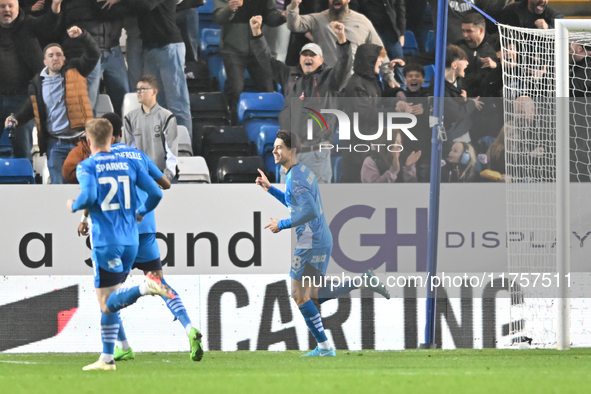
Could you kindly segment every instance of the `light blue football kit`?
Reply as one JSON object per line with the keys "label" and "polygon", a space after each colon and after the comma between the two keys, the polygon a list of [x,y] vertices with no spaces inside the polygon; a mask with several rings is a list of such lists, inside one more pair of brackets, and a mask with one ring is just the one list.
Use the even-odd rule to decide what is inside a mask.
{"label": "light blue football kit", "polygon": [[[155,208],[162,197],[162,193],[158,186],[141,166],[135,161],[124,158],[111,152],[102,152],[90,157],[78,164],[76,173],[81,189],[81,193],[72,205],[72,210],[88,209],[93,223],[91,234],[93,248],[92,253],[94,280],[95,287],[100,288],[112,287],[121,284],[130,270],[137,254],[138,244],[138,234],[137,215],[145,216]],[[111,361],[120,327],[119,310],[133,304],[141,296],[139,285],[128,288],[119,288],[109,295],[106,305],[110,313],[101,312],[101,336],[103,347],[101,357]],[[140,204],[136,187],[148,193],[144,204]]]}
{"label": "light blue football kit", "polygon": [[296,280],[301,280],[304,272],[309,273],[318,272],[325,276],[329,262],[333,243],[333,238],[325,218],[317,180],[313,172],[303,164],[298,163],[288,171],[286,179],[286,189],[284,193],[272,185],[268,192],[290,209],[290,218],[285,219],[278,222],[278,227],[282,230],[294,227],[297,235],[297,241],[290,271],[290,276]]}
{"label": "light blue football kit", "polygon": [[[145,216],[138,226],[139,238],[139,244],[138,251],[133,267],[144,271],[153,271],[162,270],[162,264],[160,258],[160,253],[156,239],[156,224],[154,212],[152,211]],[[149,157],[143,152],[122,143],[118,143],[111,146],[112,152],[129,160],[137,162],[155,180],[162,178],[163,174]],[[161,279],[161,282],[167,285],[175,295],[175,299],[162,298],[175,318],[179,320],[184,327],[191,325],[191,321],[180,297],[176,291],[169,285],[165,279]],[[139,200],[139,204],[145,203],[148,195],[142,190],[138,188],[137,193]],[[118,341],[122,342],[127,339],[122,324],[121,324],[118,337]]]}
{"label": "light blue football kit", "polygon": [[[95,281],[95,287],[109,287],[123,282],[135,259],[137,252],[139,235],[136,214],[144,216],[154,209],[162,197],[162,192],[142,167],[136,162],[121,157],[113,153],[99,153],[81,162],[77,168],[77,178],[81,187],[81,193],[72,206],[73,211],[88,208],[93,224],[91,232]],[[136,186],[147,193],[145,203],[141,204],[137,194]]]}

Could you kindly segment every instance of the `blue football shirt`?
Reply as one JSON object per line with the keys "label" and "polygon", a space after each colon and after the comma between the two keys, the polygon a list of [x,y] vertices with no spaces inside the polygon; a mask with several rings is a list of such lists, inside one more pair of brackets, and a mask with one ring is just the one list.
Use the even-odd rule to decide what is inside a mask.
{"label": "blue football shirt", "polygon": [[[72,205],[74,211],[88,208],[93,223],[92,230],[92,244],[97,247],[115,245],[136,245],[140,242],[136,217],[136,212],[143,216],[150,212],[156,207],[162,196],[161,190],[148,174],[136,160],[130,160],[113,153],[99,153],[79,163],[76,174],[81,188],[81,193]],[[136,189],[136,185],[148,194],[145,204],[140,205]]]}
{"label": "blue football shirt", "polygon": [[[112,152],[117,154],[130,160],[136,160],[142,167],[155,181],[162,178],[163,174],[149,157],[143,152],[122,143],[111,145]],[[138,230],[139,234],[152,234],[156,233],[156,224],[154,211],[150,211],[138,225]],[[148,194],[139,188],[137,188],[137,194],[140,201],[138,206],[144,204],[147,198]]]}
{"label": "blue football shirt", "polygon": [[278,226],[281,230],[294,227],[296,228],[297,240],[296,248],[305,249],[328,247],[332,247],[333,243],[333,238],[325,218],[317,180],[314,174],[309,168],[299,162],[288,171],[286,179],[286,190],[283,192],[273,186],[268,191],[290,209],[290,218],[279,221]]}

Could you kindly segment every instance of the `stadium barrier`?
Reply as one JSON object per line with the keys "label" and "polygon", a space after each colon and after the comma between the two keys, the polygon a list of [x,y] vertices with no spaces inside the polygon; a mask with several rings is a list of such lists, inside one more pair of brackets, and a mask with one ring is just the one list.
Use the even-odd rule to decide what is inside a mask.
{"label": "stadium barrier", "polygon": [[[178,291],[195,325],[202,329],[206,350],[262,350],[307,349],[313,345],[306,326],[290,296],[288,275],[291,259],[291,236],[262,230],[270,218],[286,218],[287,209],[254,185],[177,185],[167,192],[156,212],[159,243],[169,283]],[[66,212],[65,201],[78,195],[77,186],[0,186],[0,204],[3,208],[0,224],[1,251],[0,256],[0,352],[94,352],[100,349],[100,314],[92,282],[88,242],[75,234],[81,215]],[[424,287],[413,288],[409,281],[425,275],[429,185],[322,185],[321,190],[326,217],[336,241],[327,275],[355,274],[373,266],[383,281],[393,278],[392,299],[360,298],[360,289],[347,297],[321,305],[325,328],[338,349],[392,349],[417,348],[424,323]],[[535,231],[506,234],[503,184],[463,185],[442,185],[438,272],[450,273],[449,285],[438,289],[438,341],[443,348],[478,348],[503,346],[508,340],[509,310],[508,287],[499,280],[507,269],[507,242],[528,242],[532,248],[554,247],[537,241]],[[145,297],[121,312],[129,341],[136,351],[188,351],[188,342],[181,325],[174,321],[161,298]],[[573,246],[588,256],[591,228],[584,234],[572,233]],[[480,287],[464,279],[454,284],[453,278],[464,275],[481,278]],[[571,270],[584,272],[584,261],[574,260]],[[144,279],[136,270],[128,280],[133,285]],[[575,319],[585,319],[585,305]]]}

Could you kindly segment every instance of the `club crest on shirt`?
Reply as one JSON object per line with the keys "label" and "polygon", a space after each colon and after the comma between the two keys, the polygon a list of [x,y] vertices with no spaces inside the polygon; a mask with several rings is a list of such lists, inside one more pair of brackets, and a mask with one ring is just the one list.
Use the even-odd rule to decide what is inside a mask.
{"label": "club crest on shirt", "polygon": [[161,136],[161,132],[162,130],[160,125],[156,125],[154,128],[154,137],[156,138],[160,138]]}

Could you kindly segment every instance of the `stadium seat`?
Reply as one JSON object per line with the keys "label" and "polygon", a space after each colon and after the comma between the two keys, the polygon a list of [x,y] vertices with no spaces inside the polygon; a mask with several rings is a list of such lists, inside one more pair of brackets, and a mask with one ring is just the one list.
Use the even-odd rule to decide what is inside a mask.
{"label": "stadium seat", "polygon": [[187,128],[181,125],[177,125],[178,137],[178,157],[184,157],[193,156],[192,143],[190,135]]}
{"label": "stadium seat", "polygon": [[[279,125],[265,125],[260,128],[259,136],[257,142],[257,151],[259,156],[262,156],[265,163],[267,169],[271,172],[271,170],[275,168],[275,160],[273,154],[274,144],[278,130],[280,129]],[[276,176],[275,177],[274,181],[277,182],[276,174],[272,174]]]}
{"label": "stadium seat", "polygon": [[140,108],[140,103],[138,102],[137,95],[136,93],[128,93],[126,94],[125,94],[123,103],[122,108],[122,117],[124,117],[130,112],[133,110]]}
{"label": "stadium seat", "polygon": [[12,148],[12,144],[9,138],[9,133],[7,129],[2,129],[2,134],[0,138],[0,157],[11,157],[13,149]]}
{"label": "stadium seat", "polygon": [[190,110],[193,117],[197,116],[201,118],[216,118],[223,115],[229,117],[229,110],[227,102],[224,95],[218,92],[213,93],[190,93]]}
{"label": "stadium seat", "polygon": [[214,29],[206,28],[201,32],[200,41],[200,50],[202,56],[206,56],[212,52],[219,52],[219,48],[221,31],[220,29]]}
{"label": "stadium seat", "polygon": [[217,92],[215,93],[190,93],[190,102],[193,130],[193,154],[202,156],[203,128],[208,125],[215,126],[230,126],[230,114],[225,96],[221,93]]}
{"label": "stadium seat", "polygon": [[106,94],[99,94],[98,99],[97,97],[96,112],[96,118],[101,117],[105,114],[108,113],[112,113],[114,112],[114,108],[111,101],[110,97]]}
{"label": "stadium seat", "polygon": [[204,4],[198,8],[199,15],[200,19],[207,20],[212,20],[213,18],[214,6],[214,0],[204,0]]}
{"label": "stadium seat", "polygon": [[185,69],[185,73],[187,77],[187,82],[189,93],[213,92],[218,90],[217,79],[210,76],[210,70],[208,64],[204,60],[200,60],[197,62],[187,62]]}
{"label": "stadium seat", "polygon": [[238,126],[230,127],[225,127],[205,126],[203,129],[203,136],[202,155],[205,159],[209,167],[212,181],[215,182],[217,177],[217,171],[219,159],[224,156],[236,157],[239,156],[252,156],[253,150],[246,134],[243,128]]}
{"label": "stadium seat", "polygon": [[0,184],[35,184],[35,178],[32,165],[28,159],[21,158],[17,159],[12,158],[8,159],[0,159]]}
{"label": "stadium seat", "polygon": [[258,169],[264,169],[265,167],[263,160],[260,156],[254,156],[250,157],[220,157],[217,174],[218,183],[254,183],[257,177],[260,176]]}
{"label": "stadium seat", "polygon": [[283,95],[279,93],[255,93],[245,92],[240,95],[238,106],[238,120],[241,125],[246,120],[252,118],[277,118],[284,106],[285,101]]}
{"label": "stadium seat", "polygon": [[430,86],[431,80],[433,79],[435,71],[435,66],[433,65],[428,65],[424,67],[425,73],[425,83],[421,86],[426,87]]}
{"label": "stadium seat", "polygon": [[405,56],[419,53],[419,50],[418,43],[413,32],[410,30],[406,30],[405,37],[405,42],[403,48],[403,52]]}
{"label": "stadium seat", "polygon": [[[224,68],[223,63],[221,56],[218,52],[212,52],[207,55],[207,61],[209,72],[210,78],[216,78],[220,81],[220,74]],[[225,84],[226,75],[225,74],[225,68],[223,72],[224,84]],[[220,82],[220,91],[223,91],[223,87]]]}
{"label": "stadium seat", "polygon": [[258,155],[263,156],[266,151],[272,151],[276,137],[277,133],[280,129],[279,125],[263,125],[260,129],[257,141],[257,149]]}
{"label": "stadium seat", "polygon": [[435,32],[432,30],[431,29],[428,33],[425,48],[427,52],[429,52],[435,49]]}
{"label": "stadium seat", "polygon": [[219,52],[219,48],[221,29],[204,28],[201,34],[200,49],[201,57],[207,59],[207,62],[209,70],[209,74],[211,78],[218,78],[219,72],[223,65],[222,59]]}
{"label": "stadium seat", "polygon": [[206,162],[204,158],[199,156],[193,157],[180,157],[178,161],[179,175],[178,181],[181,183],[211,183],[210,172]]}
{"label": "stadium seat", "polygon": [[274,127],[279,128],[279,122],[277,118],[252,118],[246,120],[243,125],[244,129],[245,129],[248,136],[249,140],[257,144],[261,128],[266,126],[270,127]]}

